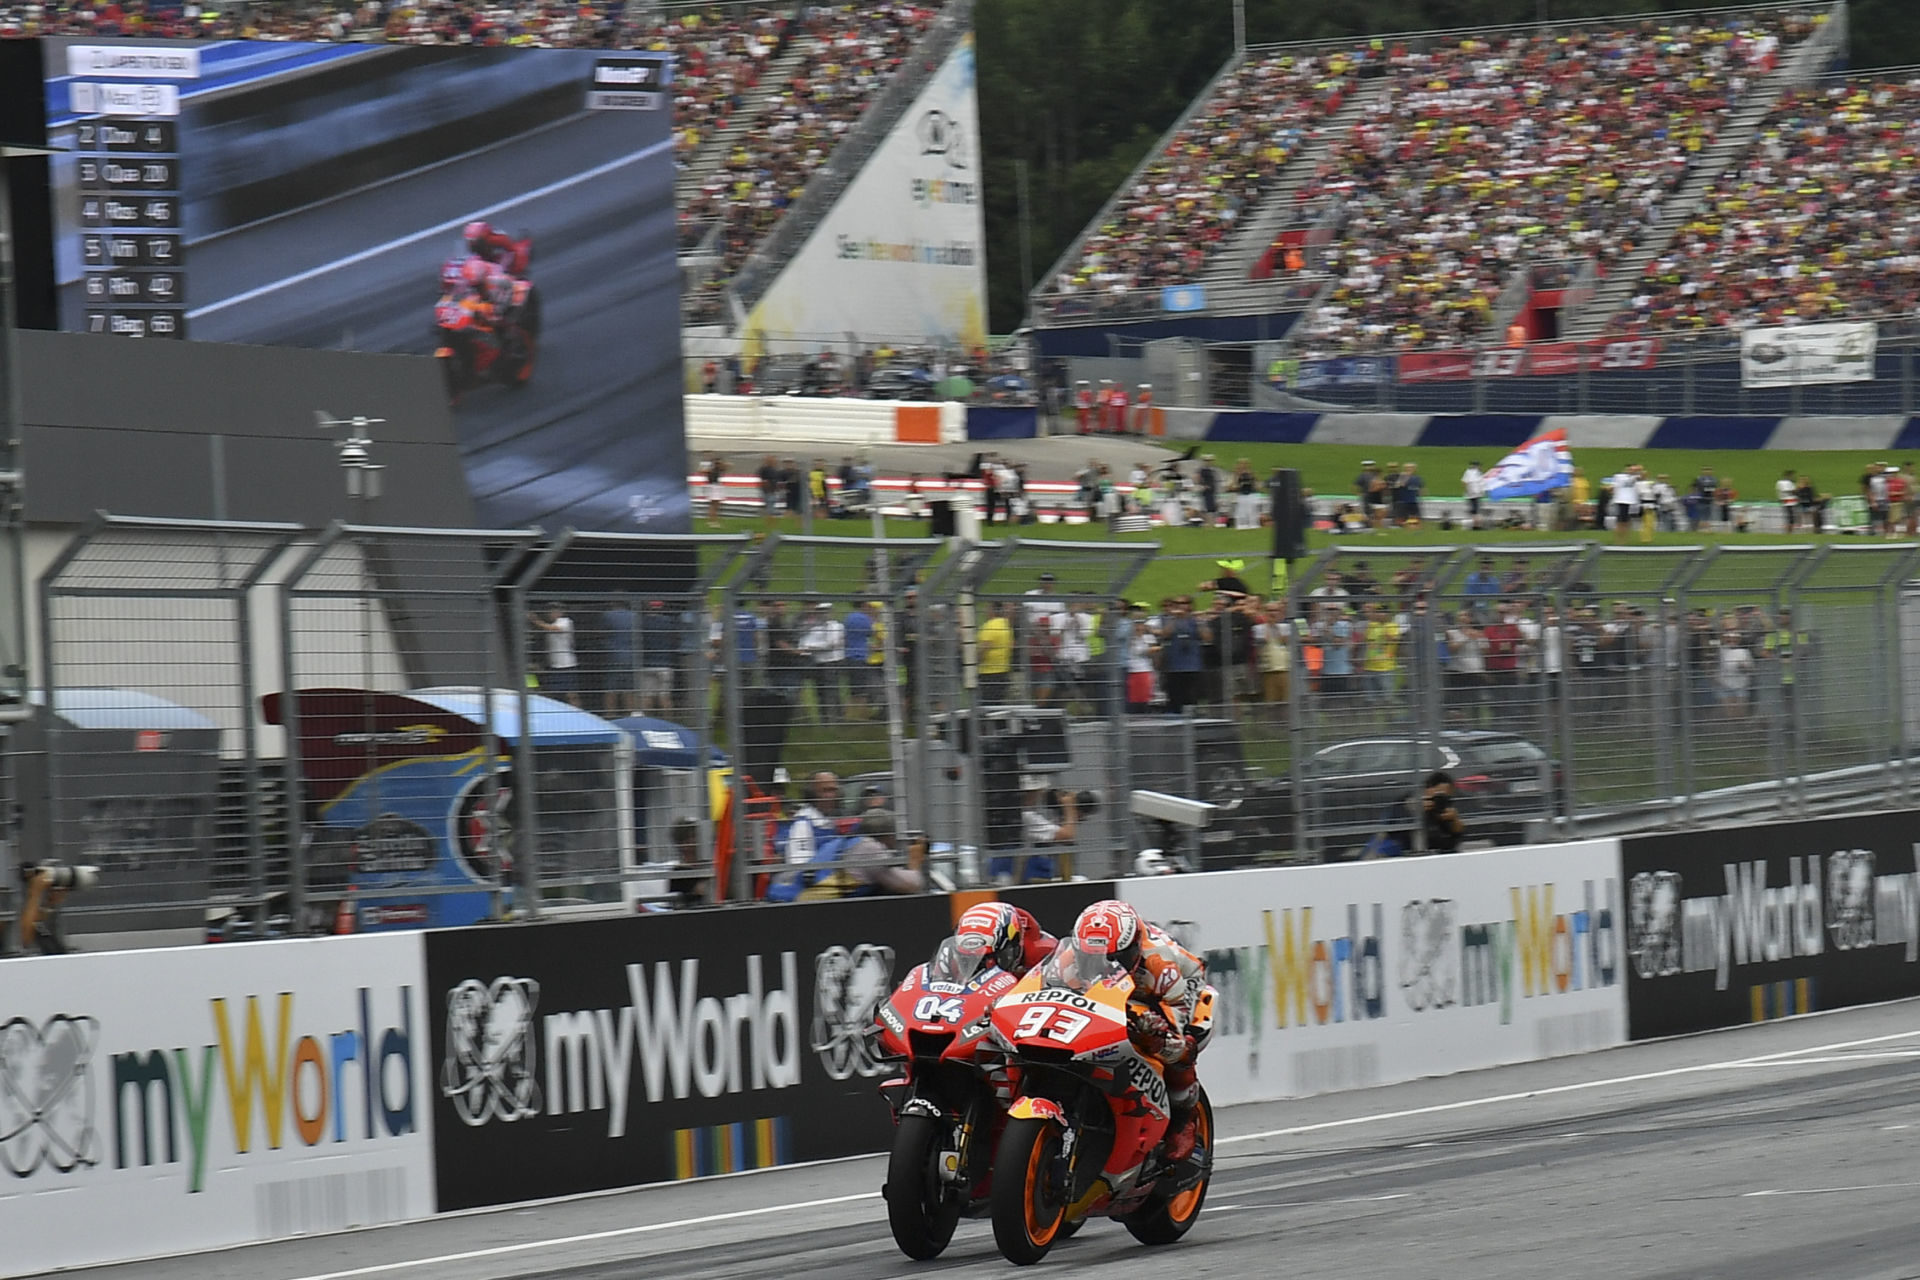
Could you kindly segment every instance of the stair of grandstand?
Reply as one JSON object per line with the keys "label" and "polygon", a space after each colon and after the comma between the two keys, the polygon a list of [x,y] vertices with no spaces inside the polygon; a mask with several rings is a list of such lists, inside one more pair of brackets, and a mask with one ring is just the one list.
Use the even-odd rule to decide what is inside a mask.
{"label": "stair of grandstand", "polygon": [[[1344,42],[1311,46],[1274,46],[1250,50],[1229,60],[1170,127],[1048,272],[1031,295],[1032,316],[1042,325],[1156,313],[1162,310],[1163,290],[1202,281],[1218,248],[1230,244],[1237,225],[1283,190],[1290,195],[1295,174],[1312,171],[1305,161],[1325,136],[1328,118],[1342,116],[1379,60],[1377,53]],[[1178,299],[1177,308],[1248,314],[1275,309],[1275,286],[1239,275]]]}
{"label": "stair of grandstand", "polygon": [[740,139],[749,131],[760,114],[784,87],[808,51],[809,42],[793,41],[765,66],[758,84],[744,94],[725,125],[704,137],[694,149],[682,157],[683,164],[675,183],[675,206],[683,208],[720,166],[723,159]]}
{"label": "stair of grandstand", "polygon": [[1778,68],[1735,111],[1727,126],[1703,153],[1680,188],[1663,204],[1660,216],[1639,246],[1612,265],[1588,304],[1562,320],[1561,339],[1584,340],[1598,336],[1635,295],[1647,265],[1668,250],[1678,232],[1695,216],[1709,190],[1724,174],[1740,165],[1751,151],[1761,125],[1786,94],[1806,86],[1847,55],[1846,4],[1840,0],[1818,32],[1793,50]]}
{"label": "stair of grandstand", "polygon": [[[725,150],[682,208],[683,224],[718,215],[729,220],[719,235],[721,263],[683,298],[683,320],[690,324],[730,323],[743,318],[780,273],[955,46],[971,29],[973,0],[924,1],[916,8],[869,4],[801,10],[813,26],[795,37],[798,69],[735,139],[749,147],[789,144],[810,128],[832,136],[837,125],[846,126],[835,142],[791,153],[785,175],[769,179],[758,155],[746,154],[735,172],[734,153]],[[789,87],[806,94],[805,124],[797,108],[780,115]],[[875,57],[890,64],[882,77],[866,75]],[[735,181],[752,189],[745,194],[727,189]]]}
{"label": "stair of grandstand", "polygon": [[1370,106],[1387,91],[1390,82],[1384,78],[1362,80],[1357,91],[1347,97],[1341,108],[1311,133],[1309,143],[1295,155],[1250,213],[1242,217],[1224,246],[1209,263],[1202,277],[1211,298],[1220,286],[1248,280],[1283,232],[1311,220],[1316,214],[1296,198],[1326,156],[1334,140],[1344,137]]}

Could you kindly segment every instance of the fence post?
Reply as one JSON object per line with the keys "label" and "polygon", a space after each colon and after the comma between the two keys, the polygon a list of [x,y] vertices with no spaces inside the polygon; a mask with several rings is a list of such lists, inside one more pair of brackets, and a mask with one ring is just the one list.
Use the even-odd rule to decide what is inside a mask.
{"label": "fence post", "polygon": [[[514,798],[515,890],[524,901],[518,914],[529,920],[539,919],[539,796],[534,755],[529,662],[528,588],[541,579],[570,543],[575,532],[568,528],[561,530],[513,581],[509,593],[512,622],[511,635],[514,654],[508,665],[514,686],[518,732],[513,752]],[[489,712],[493,701],[489,690],[483,697]],[[491,737],[491,717],[485,729]]]}
{"label": "fence post", "polygon": [[1802,586],[1818,569],[1832,551],[1831,544],[1815,547],[1789,572],[1782,589],[1790,616],[1787,631],[1788,654],[1782,674],[1783,721],[1787,729],[1787,764],[1791,774],[1790,792],[1795,812],[1802,817],[1809,816],[1807,780],[1807,747],[1810,710],[1804,681],[1806,656],[1796,638],[1804,626]]}
{"label": "fence post", "polygon": [[[261,801],[262,772],[259,749],[259,692],[254,659],[254,639],[250,606],[251,592],[292,543],[294,535],[288,534],[271,550],[259,552],[251,568],[234,587],[232,598],[236,607],[236,635],[239,663],[242,746],[245,786],[244,807],[248,858],[249,892],[253,900],[253,913],[256,936],[263,936],[267,915],[267,865],[263,811]],[[290,915],[289,932],[296,931],[296,919]],[[291,694],[290,686],[282,701],[287,705]],[[294,816],[289,814],[286,819],[290,825]]]}
{"label": "fence post", "polygon": [[277,595],[281,646],[282,720],[285,756],[283,790],[286,815],[290,933],[297,935],[306,932],[308,874],[300,716],[293,607],[294,591],[307,574],[332,550],[346,528],[339,520],[332,521],[284,577]]}
{"label": "fence post", "polygon": [[1904,584],[1911,579],[1920,560],[1920,544],[1909,549],[1882,583],[1879,595],[1879,606],[1883,614],[1883,633],[1891,652],[1891,675],[1893,720],[1891,745],[1895,753],[1899,798],[1904,804],[1913,798],[1910,752],[1907,743],[1907,699],[1905,690],[1908,668],[1905,640],[1905,631],[1900,605]]}

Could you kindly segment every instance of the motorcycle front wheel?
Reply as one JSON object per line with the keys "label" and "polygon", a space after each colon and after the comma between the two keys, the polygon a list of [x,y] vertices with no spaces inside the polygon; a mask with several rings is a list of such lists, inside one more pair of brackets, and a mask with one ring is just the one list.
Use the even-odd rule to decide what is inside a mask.
{"label": "motorcycle front wheel", "polygon": [[1195,1156],[1207,1160],[1209,1172],[1194,1186],[1168,1194],[1155,1194],[1141,1207],[1122,1219],[1128,1231],[1141,1243],[1152,1246],[1171,1244],[1181,1239],[1191,1228],[1202,1212],[1210,1181],[1210,1165],[1214,1131],[1210,1104],[1202,1092],[1196,1115]]}
{"label": "motorcycle front wheel", "polygon": [[949,1125],[933,1117],[911,1114],[901,1117],[895,1132],[888,1168],[885,1196],[892,1235],[901,1251],[913,1260],[930,1260],[940,1255],[950,1242],[963,1206],[960,1194],[940,1177],[939,1163]]}
{"label": "motorcycle front wheel", "polygon": [[1056,1123],[1039,1119],[1016,1119],[1008,1121],[997,1152],[990,1213],[997,1245],[1008,1260],[1024,1266],[1039,1262],[1065,1233],[1066,1187],[1059,1185],[1053,1169],[1061,1148],[1061,1130]]}

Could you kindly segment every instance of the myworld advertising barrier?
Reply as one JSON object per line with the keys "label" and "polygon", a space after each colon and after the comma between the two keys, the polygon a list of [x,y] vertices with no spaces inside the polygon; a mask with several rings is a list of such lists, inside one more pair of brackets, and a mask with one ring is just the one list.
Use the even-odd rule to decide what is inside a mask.
{"label": "myworld advertising barrier", "polygon": [[1623,940],[1630,1037],[1635,1040],[1736,1025],[1920,994],[1920,869],[1915,868],[1920,811],[1906,810],[1829,819],[1749,826],[1730,839],[1726,833],[1667,834],[1628,839],[1621,844],[1626,910]]}
{"label": "myworld advertising barrier", "polygon": [[1609,1048],[1626,1041],[1627,1012],[1622,950],[1619,841],[1595,841],[1444,856],[1123,881],[1121,895],[1206,958],[1217,993],[1214,1037],[1202,1060],[1202,1077],[1216,1105],[1309,1095]]}
{"label": "myworld advertising barrier", "polygon": [[0,1274],[17,1275],[420,1218],[434,1212],[422,944],[418,934],[0,960],[0,1164],[10,1176],[0,1181]]}
{"label": "myworld advertising barrier", "polygon": [[[890,1116],[875,1088],[897,1068],[874,1057],[869,1029],[881,1001],[952,929],[959,900],[930,895],[760,908],[720,929],[718,916],[699,912],[504,928],[437,931],[426,934],[438,1204],[445,1211],[880,1151],[890,1143]],[[1110,881],[1056,886],[1023,901],[1056,933],[1068,929],[1081,906],[1114,894]]]}

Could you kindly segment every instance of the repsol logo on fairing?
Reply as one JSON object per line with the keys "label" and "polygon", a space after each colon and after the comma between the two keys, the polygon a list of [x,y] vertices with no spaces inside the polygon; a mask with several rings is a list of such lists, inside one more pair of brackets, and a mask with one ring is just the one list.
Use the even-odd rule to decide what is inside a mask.
{"label": "repsol logo on fairing", "polygon": [[606,1110],[608,1137],[617,1139],[627,1133],[630,1087],[637,1055],[646,1100],[653,1104],[665,1098],[712,1097],[749,1090],[782,1089],[800,1084],[796,955],[790,951],[780,954],[781,986],[765,990],[760,955],[746,957],[746,991],[724,996],[700,995],[698,959],[655,963],[650,987],[644,965],[626,965],[629,1003],[615,1007],[548,1014],[542,1022],[547,1115]]}

